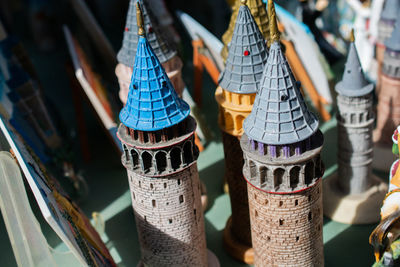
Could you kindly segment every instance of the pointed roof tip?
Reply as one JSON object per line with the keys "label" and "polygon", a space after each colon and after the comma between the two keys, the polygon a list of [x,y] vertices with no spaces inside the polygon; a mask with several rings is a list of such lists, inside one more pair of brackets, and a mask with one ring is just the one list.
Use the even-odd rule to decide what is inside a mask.
{"label": "pointed roof tip", "polygon": [[351,42],[350,45],[346,63],[345,64],[345,68],[342,79],[335,87],[335,90],[341,95],[349,97],[359,97],[364,96],[370,93],[374,90],[374,85],[368,82],[363,71],[358,54],[356,47],[354,42]]}
{"label": "pointed roof tip", "polygon": [[225,69],[221,74],[219,80],[219,85],[225,90],[233,93],[244,94],[253,94],[257,92],[260,87],[260,83],[263,71],[268,58],[268,48],[264,38],[248,6],[243,5],[239,8],[228,52]]}
{"label": "pointed roof tip", "polygon": [[138,0],[136,3],[136,17],[138,29],[138,35],[140,36],[144,36],[145,34],[144,25],[144,21],[142,12],[141,7],[141,5]]}
{"label": "pointed roof tip", "polygon": [[187,118],[190,114],[190,107],[184,100],[180,99],[173,87],[165,71],[155,53],[151,47],[147,38],[139,38],[128,97],[126,105],[121,111],[119,115],[120,121],[129,128],[141,131],[156,131],[174,126]]}
{"label": "pointed roof tip", "polygon": [[350,42],[353,43],[355,42],[355,38],[354,29],[353,27],[350,33]]}
{"label": "pointed roof tip", "polygon": [[276,42],[280,42],[280,33],[278,28],[277,19],[274,2],[273,0],[268,0],[268,11],[270,27],[270,37],[271,43]]}

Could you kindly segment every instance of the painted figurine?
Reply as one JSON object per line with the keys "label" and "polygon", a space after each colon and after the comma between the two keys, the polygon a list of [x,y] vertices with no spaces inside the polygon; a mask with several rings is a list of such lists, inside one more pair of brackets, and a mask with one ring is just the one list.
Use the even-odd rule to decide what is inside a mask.
{"label": "painted figurine", "polygon": [[[381,222],[374,230],[370,236],[370,243],[374,248],[376,263],[372,266],[377,267],[398,266],[400,263],[400,177],[399,158],[392,165],[390,171],[389,190],[383,202],[381,210]],[[392,136],[393,146],[393,152],[398,158],[399,154],[399,141],[400,127],[399,125]]]}
{"label": "painted figurine", "polygon": [[324,266],[322,230],[323,225],[322,206],[322,177],[325,169],[320,156],[323,143],[323,134],[318,128],[319,122],[316,116],[308,110],[300,90],[300,84],[296,81],[280,45],[280,36],[277,26],[277,22],[273,0],[268,0],[268,6],[269,10],[271,41],[268,60],[264,70],[260,88],[257,92],[252,112],[244,121],[244,133],[241,140],[245,163],[243,169],[243,174],[248,184],[248,194],[252,236],[252,241],[254,252],[254,266]]}
{"label": "painted figurine", "polygon": [[377,118],[376,127],[373,134],[373,139],[375,143],[374,152],[374,167],[383,170],[388,170],[390,167],[390,162],[393,162],[394,158],[391,152],[391,144],[390,140],[393,128],[400,124],[400,40],[400,19],[398,19],[395,24],[394,28],[390,37],[386,39],[384,43],[386,48],[385,50],[382,68],[380,75],[381,88],[378,95]]}
{"label": "painted figurine", "polygon": [[188,104],[178,97],[167,75],[145,35],[143,21],[138,2],[137,6],[138,44],[127,103],[120,113],[121,124],[118,130],[118,136],[122,143],[124,152],[122,156],[122,163],[126,167],[128,175],[132,201],[141,248],[141,261],[139,266],[219,266],[218,261],[211,252],[207,253],[203,213],[201,203],[200,182],[196,162],[199,152],[194,139],[194,134],[196,126],[195,120],[189,115],[190,111]]}
{"label": "painted figurine", "polygon": [[247,185],[243,178],[242,170],[243,162],[243,155],[240,145],[240,139],[243,133],[242,125],[245,118],[250,114],[257,90],[259,90],[262,73],[268,57],[268,49],[265,40],[260,31],[251,13],[246,0],[242,0],[237,15],[236,22],[230,44],[228,56],[225,69],[220,76],[219,85],[215,94],[219,107],[219,123],[222,133],[225,158],[225,180],[228,184],[231,204],[232,214],[227,223],[224,234],[224,245],[230,255],[241,261],[251,264],[253,261],[253,254],[251,238],[250,223],[247,194]]}
{"label": "painted figurine", "polygon": [[379,212],[380,204],[386,194],[387,188],[384,183],[372,173],[373,145],[372,135],[375,117],[373,110],[373,95],[374,85],[367,82],[361,66],[354,40],[354,33],[352,33],[348,56],[342,80],[336,85],[338,110],[337,118],[338,138],[338,172],[324,180],[324,214],[336,221],[349,224],[366,224],[375,223],[380,220]]}
{"label": "painted figurine", "polygon": [[[248,0],[247,5],[250,10],[252,15],[260,30],[263,36],[268,42],[269,38],[269,29],[268,25],[269,21],[265,3],[261,0]],[[230,22],[227,30],[222,37],[222,39],[224,46],[221,52],[221,55],[225,62],[227,58],[229,50],[229,45],[232,39],[233,33],[237,19],[239,9],[241,5],[241,1],[236,0],[232,8],[232,14]]]}
{"label": "painted figurine", "polygon": [[165,37],[165,32],[160,30],[159,26],[156,19],[151,11],[148,7],[146,0],[131,0],[130,3],[126,21],[126,25],[124,34],[122,47],[118,53],[117,58],[119,63],[117,66],[115,71],[119,81],[120,89],[119,95],[121,101],[125,106],[129,90],[130,80],[132,73],[132,69],[134,65],[135,55],[139,37],[137,33],[138,29],[136,22],[135,2],[142,3],[145,29],[147,38],[152,48],[162,64],[167,73],[169,78],[178,94],[181,95],[185,86],[181,75],[181,71],[183,64],[177,53],[174,45],[169,42],[169,38]]}

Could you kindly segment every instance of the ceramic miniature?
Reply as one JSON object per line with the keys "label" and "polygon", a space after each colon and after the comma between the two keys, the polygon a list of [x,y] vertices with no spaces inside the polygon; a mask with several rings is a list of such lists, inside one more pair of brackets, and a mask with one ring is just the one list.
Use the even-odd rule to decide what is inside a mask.
{"label": "ceramic miniature", "polygon": [[219,86],[216,91],[215,96],[219,106],[219,124],[222,132],[225,160],[225,180],[228,184],[231,204],[232,214],[228,221],[224,231],[224,245],[229,254],[235,258],[252,265],[253,259],[253,251],[251,248],[251,236],[247,194],[247,185],[242,177],[243,155],[240,146],[240,138],[243,133],[242,125],[244,120],[250,113],[255,97],[255,93],[259,90],[263,69],[268,57],[268,49],[265,40],[260,31],[251,13],[246,0],[242,0],[237,14],[236,21],[231,40],[225,70],[221,73],[219,81]]}
{"label": "ceramic miniature", "polygon": [[342,80],[336,85],[338,110],[337,118],[338,140],[338,171],[324,180],[324,214],[331,219],[342,223],[353,224],[367,224],[379,222],[380,218],[379,213],[380,205],[387,191],[387,187],[385,183],[375,176],[372,172],[373,146],[372,135],[375,117],[373,110],[373,95],[374,85],[367,82],[361,66],[354,40],[354,34],[352,34],[352,40],[350,44],[347,60]]}
{"label": "ceramic miniature", "polygon": [[[263,36],[268,42],[269,38],[268,16],[265,3],[261,0],[248,0],[247,5],[251,12]],[[224,61],[228,58],[229,45],[232,39],[233,33],[235,26],[239,9],[241,5],[241,1],[236,0],[232,8],[232,14],[230,22],[227,30],[222,37],[222,39],[224,46],[221,52],[221,55]]]}
{"label": "ceramic miniature", "polygon": [[382,66],[383,62],[385,49],[386,49],[385,44],[385,40],[391,36],[395,23],[398,17],[398,11],[400,7],[400,0],[386,0],[383,7],[378,24],[378,36],[376,42],[376,47],[375,51],[378,68],[377,73],[378,71],[378,77],[377,82],[376,93],[379,94],[381,82],[380,76],[381,77]]}
{"label": "ceramic miniature", "polygon": [[138,266],[219,266],[218,260],[211,252],[207,252],[204,225],[204,219],[201,203],[201,188],[196,162],[199,152],[194,139],[194,134],[196,126],[195,120],[189,115],[190,111],[188,104],[178,97],[167,75],[145,35],[139,4],[137,6],[138,44],[127,103],[120,113],[120,126],[117,132],[123,146],[122,163],[127,169],[132,201],[141,249],[141,261]]}
{"label": "ceramic miniature", "polygon": [[390,37],[386,39],[384,43],[386,47],[384,55],[384,59],[380,76],[380,86],[381,88],[378,95],[377,118],[376,127],[373,134],[373,139],[375,143],[374,150],[374,161],[373,166],[377,169],[387,171],[390,167],[390,163],[394,161],[394,157],[391,151],[391,141],[390,143],[393,128],[400,124],[400,42],[400,19],[398,19],[395,24],[394,28]]}
{"label": "ceramic miniature", "polygon": [[165,34],[165,32],[161,30],[153,13],[148,7],[146,0],[131,0],[127,16],[122,46],[117,56],[118,64],[115,71],[119,81],[120,89],[119,96],[121,101],[125,106],[129,90],[130,80],[132,74],[132,70],[134,63],[137,45],[139,37],[137,33],[138,28],[136,22],[136,16],[135,3],[137,2],[142,3],[144,20],[146,33],[148,40],[167,73],[175,89],[180,96],[185,86],[182,77],[181,72],[183,64],[177,53],[175,46],[169,40]]}
{"label": "ceramic miniature", "polygon": [[268,0],[270,22],[271,44],[268,60],[264,70],[260,88],[257,92],[252,112],[245,120],[243,125],[244,131],[241,142],[245,163],[243,169],[243,174],[248,184],[248,194],[252,236],[252,241],[254,252],[254,266],[324,266],[322,230],[323,225],[322,206],[322,179],[324,168],[320,155],[323,142],[323,133],[318,129],[319,123],[317,117],[308,110],[300,91],[300,84],[296,81],[280,45],[280,39],[273,0]]}

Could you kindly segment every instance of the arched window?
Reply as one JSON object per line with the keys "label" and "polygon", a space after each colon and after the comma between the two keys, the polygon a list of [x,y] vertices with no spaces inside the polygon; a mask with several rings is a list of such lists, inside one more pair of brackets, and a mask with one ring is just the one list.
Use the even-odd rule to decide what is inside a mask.
{"label": "arched window", "polygon": [[268,170],[267,168],[263,166],[264,167],[260,167],[259,169],[260,177],[260,184],[262,185],[266,183],[267,181],[267,176]]}
{"label": "arched window", "polygon": [[234,124],[232,116],[229,112],[226,112],[224,118],[225,116],[225,126],[226,130],[229,130],[227,131],[234,129]]}
{"label": "arched window", "polygon": [[172,149],[170,153],[171,163],[172,168],[175,170],[177,170],[181,165],[182,164],[181,159],[181,152],[180,148],[176,147]]}
{"label": "arched window", "polygon": [[123,145],[123,148],[126,162],[127,161],[129,161],[129,153],[127,148],[126,145]]}
{"label": "arched window", "polygon": [[161,173],[165,171],[167,166],[167,160],[166,153],[164,151],[158,151],[155,157],[157,166],[157,169],[160,174]]}
{"label": "arched window", "polygon": [[290,171],[290,187],[292,188],[296,188],[298,185],[299,184],[300,168],[299,166],[294,166]]}
{"label": "arched window", "polygon": [[236,117],[236,130],[240,130],[242,127],[244,119],[245,119],[244,116],[240,115],[239,115],[237,116]]}
{"label": "arched window", "polygon": [[191,164],[189,163],[193,162],[193,156],[192,147],[192,143],[189,141],[185,143],[183,148],[184,158],[184,163],[187,164]]}
{"label": "arched window", "polygon": [[132,148],[131,153],[133,165],[134,168],[138,167],[139,163],[139,156],[137,151],[133,149]]}
{"label": "arched window", "polygon": [[285,170],[281,168],[277,168],[274,172],[274,182],[275,190],[278,190],[280,186],[281,186],[283,182],[283,178],[285,173]]}
{"label": "arched window", "polygon": [[149,172],[152,166],[152,157],[150,153],[146,151],[145,150],[142,154],[143,170],[145,173]]}
{"label": "arched window", "polygon": [[254,179],[256,177],[257,173],[256,167],[255,163],[251,160],[249,160],[250,176],[251,176],[250,179]]}
{"label": "arched window", "polygon": [[305,182],[307,185],[311,184],[313,180],[315,175],[314,170],[314,163],[315,162],[311,161],[307,163],[305,169]]}

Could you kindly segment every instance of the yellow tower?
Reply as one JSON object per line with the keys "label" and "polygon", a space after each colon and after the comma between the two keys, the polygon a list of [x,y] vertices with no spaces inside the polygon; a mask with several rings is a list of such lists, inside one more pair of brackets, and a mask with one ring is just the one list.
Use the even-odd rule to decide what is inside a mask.
{"label": "yellow tower", "polygon": [[[269,42],[269,23],[268,14],[266,10],[266,4],[261,0],[248,0],[247,5],[264,38]],[[228,54],[228,45],[231,41],[240,5],[242,1],[236,0],[232,7],[232,14],[230,22],[227,30],[222,37],[222,40],[224,44],[224,48],[221,52],[221,56],[223,57],[224,61],[226,61]]]}
{"label": "yellow tower", "polygon": [[242,125],[244,120],[251,112],[257,90],[258,90],[264,66],[267,60],[268,54],[268,50],[265,40],[260,31],[253,17],[249,8],[246,4],[247,0],[242,0],[238,9],[236,21],[232,33],[232,38],[226,63],[226,67],[219,80],[220,86],[217,88],[215,96],[219,106],[219,123],[222,133],[225,157],[225,179],[228,183],[232,210],[232,216],[228,221],[224,233],[224,245],[228,252],[235,258],[249,264],[253,263],[253,257],[248,203],[247,190],[247,185],[242,175],[243,159],[243,155],[240,145],[240,138],[243,133]]}

